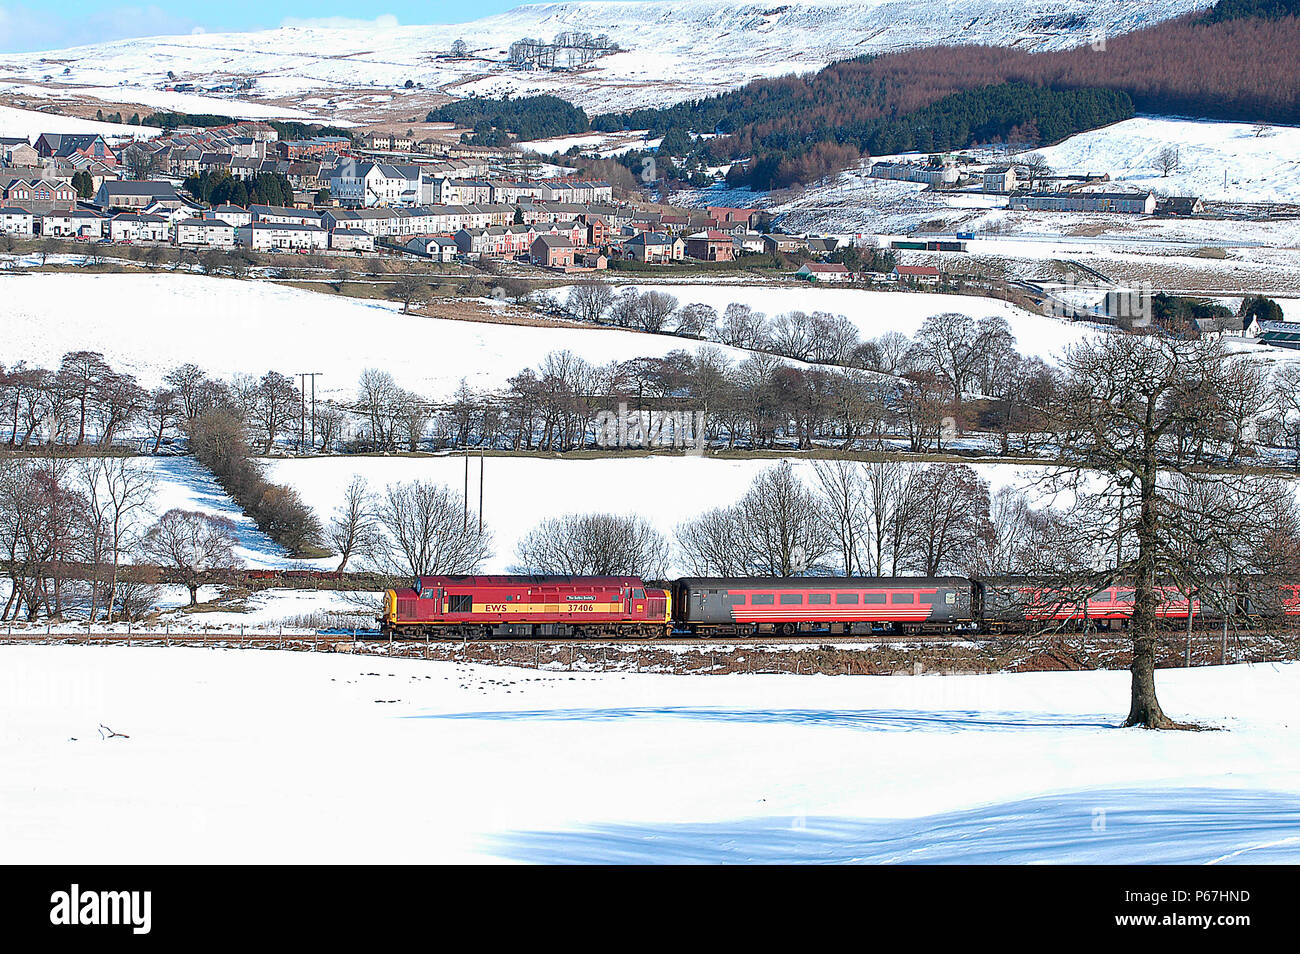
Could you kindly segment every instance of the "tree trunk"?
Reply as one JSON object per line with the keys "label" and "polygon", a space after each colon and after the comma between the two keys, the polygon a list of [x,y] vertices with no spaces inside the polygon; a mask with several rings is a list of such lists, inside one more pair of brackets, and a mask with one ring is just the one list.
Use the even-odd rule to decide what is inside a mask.
{"label": "tree trunk", "polygon": [[1173,721],[1164,714],[1157,697],[1154,676],[1154,661],[1157,636],[1157,621],[1156,610],[1159,593],[1156,588],[1155,553],[1158,517],[1157,513],[1154,453],[1149,453],[1144,464],[1145,473],[1140,484],[1140,513],[1137,532],[1139,553],[1136,572],[1133,615],[1130,621],[1133,647],[1133,658],[1131,666],[1131,705],[1124,726],[1158,729],[1175,727]]}
{"label": "tree trunk", "polygon": [[193,584],[186,584],[189,591],[190,599],[189,606],[194,606],[198,604],[197,595],[199,584],[195,583]]}

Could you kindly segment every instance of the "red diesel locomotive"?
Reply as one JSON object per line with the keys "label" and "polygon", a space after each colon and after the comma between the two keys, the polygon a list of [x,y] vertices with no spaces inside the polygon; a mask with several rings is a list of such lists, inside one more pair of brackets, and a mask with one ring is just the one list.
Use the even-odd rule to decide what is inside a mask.
{"label": "red diesel locomotive", "polygon": [[672,630],[670,596],[666,590],[647,586],[639,577],[518,576],[429,576],[417,578],[410,589],[386,591],[380,629],[393,635],[460,637],[507,636],[667,636]]}

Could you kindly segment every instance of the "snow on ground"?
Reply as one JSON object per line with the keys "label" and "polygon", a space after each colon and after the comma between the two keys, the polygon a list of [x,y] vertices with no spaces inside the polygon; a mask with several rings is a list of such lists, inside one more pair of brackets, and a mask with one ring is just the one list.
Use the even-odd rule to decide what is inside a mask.
{"label": "snow on ground", "polygon": [[271,540],[219,485],[211,473],[190,457],[143,457],[133,459],[134,465],[148,467],[154,471],[156,484],[152,507],[155,516],[159,516],[171,509],[196,511],[228,519],[233,523],[237,545],[234,552],[244,565],[252,567],[278,567],[299,564],[285,556],[285,551]]}
{"label": "snow on ground", "polygon": [[[1138,186],[1173,195],[1195,195],[1214,200],[1300,203],[1300,127],[1272,126],[1258,136],[1253,124],[1143,116],[1073,136],[1058,145],[1040,150],[1056,173],[1105,173],[1126,186]],[[1179,168],[1165,177],[1156,166],[1157,155],[1169,145],[1179,149]]]}
{"label": "snow on ground", "polygon": [[103,122],[50,113],[0,106],[0,136],[11,136],[24,137],[33,142],[43,133],[98,133],[109,139],[122,138],[146,138],[158,135],[161,130],[151,127]]}
{"label": "snow on ground", "polygon": [[[0,277],[0,297],[7,304],[0,316],[0,360],[56,367],[66,350],[87,349],[102,352],[116,368],[134,373],[145,385],[156,385],[168,371],[186,362],[195,362],[212,375],[260,374],[272,369],[291,375],[308,366],[323,373],[317,384],[323,397],[352,396],[362,370],[382,367],[403,387],[434,398],[450,396],[463,378],[474,388],[498,388],[525,367],[535,367],[551,351],[568,349],[597,364],[705,347],[701,341],[599,328],[555,328],[403,316],[395,303],[344,298],[267,283],[177,274],[95,274],[43,273]],[[193,329],[208,329],[201,349],[195,349]],[[731,349],[732,358],[742,359],[747,353]]]}
{"label": "snow on ground", "polygon": [[1166,711],[1226,729],[1184,734],[1115,729],[1129,698],[1127,672],[889,677],[740,675],[684,676],[532,670],[331,654],[167,648],[0,646],[0,856],[17,863],[518,862],[872,862],[1275,863],[1300,861],[1300,729],[1293,717],[1300,664],[1161,671],[1157,680]]}
{"label": "snow on ground", "polygon": [[[517,563],[517,542],[543,519],[574,513],[604,512],[643,517],[671,540],[677,526],[711,509],[735,504],[759,473],[779,463],[772,459],[722,459],[690,456],[557,459],[533,457],[487,457],[482,468],[484,522],[493,534],[494,555],[484,566],[485,572],[507,572]],[[355,475],[364,477],[373,491],[382,492],[386,484],[421,480],[444,484],[461,493],[466,478],[464,457],[349,457],[267,460],[267,474],[272,481],[293,486],[324,521],[329,519]],[[1008,484],[1029,490],[1031,470],[1016,464],[978,464],[977,471],[995,488]],[[470,507],[478,511],[479,459],[469,459]],[[805,459],[791,459],[795,472],[812,487],[817,482],[813,464]],[[675,564],[670,572],[685,571]]]}

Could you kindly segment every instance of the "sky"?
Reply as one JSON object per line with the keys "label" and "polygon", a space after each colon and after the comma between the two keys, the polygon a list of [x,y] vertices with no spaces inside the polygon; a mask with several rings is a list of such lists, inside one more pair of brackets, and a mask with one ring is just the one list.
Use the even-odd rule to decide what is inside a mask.
{"label": "sky", "polygon": [[[113,0],[50,0],[22,3],[0,0],[0,52],[43,51],[130,37],[256,29],[305,24],[328,25],[405,25],[464,22],[507,10],[529,0],[382,0],[373,8],[342,0],[221,0],[215,3],[178,2],[134,4]],[[357,19],[358,10],[376,11],[373,17]]]}

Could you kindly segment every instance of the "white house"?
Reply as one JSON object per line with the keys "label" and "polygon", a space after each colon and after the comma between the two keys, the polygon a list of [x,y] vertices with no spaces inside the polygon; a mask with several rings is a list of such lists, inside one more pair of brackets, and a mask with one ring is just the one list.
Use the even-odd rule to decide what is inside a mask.
{"label": "white house", "polygon": [[342,205],[368,207],[383,205],[417,205],[421,199],[421,174],[419,166],[379,163],[348,158],[343,160],[328,173],[328,180],[331,196]]}
{"label": "white house", "polygon": [[328,233],[318,226],[308,225],[255,222],[247,226],[238,227],[235,231],[235,244],[257,251],[280,250],[305,251],[326,249],[328,244]]}
{"label": "white house", "polygon": [[218,219],[236,227],[250,224],[253,219],[253,213],[239,206],[227,204],[208,209],[203,212],[202,218]]}
{"label": "white house", "polygon": [[175,224],[175,241],[178,246],[229,248],[235,245],[235,226],[221,219],[207,218],[189,218]]}
{"label": "white house", "polygon": [[51,211],[40,216],[40,233],[46,236],[76,238],[97,241],[104,237],[104,219],[100,214],[86,210],[75,209]]}
{"label": "white house", "polygon": [[373,251],[375,246],[374,236],[364,230],[352,228],[337,228],[329,233],[329,247],[334,250],[345,251]]}
{"label": "white house", "polygon": [[308,225],[320,227],[320,215],[312,210],[254,204],[250,204],[247,211],[251,218],[249,222],[231,223],[239,225],[247,225],[252,223],[267,224]]}
{"label": "white house", "polygon": [[0,207],[0,233],[19,236],[29,236],[33,235],[34,221],[33,214],[28,210],[18,207]]}
{"label": "white house", "polygon": [[114,242],[163,242],[167,240],[169,228],[167,220],[160,216],[124,213],[113,216],[107,223],[108,238]]}

